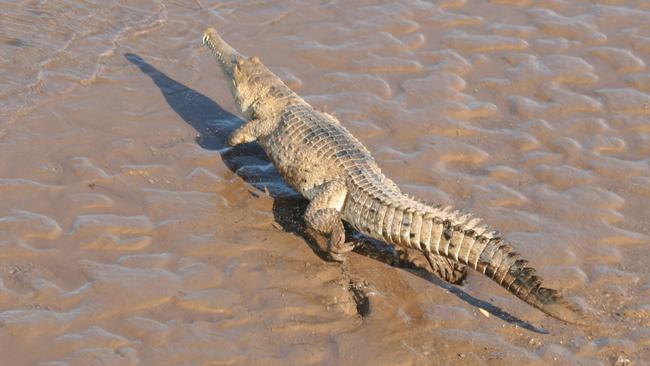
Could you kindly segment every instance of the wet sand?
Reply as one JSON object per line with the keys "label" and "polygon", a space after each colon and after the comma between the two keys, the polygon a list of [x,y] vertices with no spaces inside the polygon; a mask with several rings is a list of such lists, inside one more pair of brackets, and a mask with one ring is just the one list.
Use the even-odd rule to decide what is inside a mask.
{"label": "wet sand", "polygon": [[[650,362],[650,214],[650,4],[641,0],[449,0],[426,2],[321,1],[319,5],[278,1],[254,2],[197,0],[184,2],[18,2],[0,5],[0,234],[0,360],[6,365],[310,365],[467,365],[641,365]],[[259,147],[252,144],[231,149],[225,143],[228,134],[241,123],[220,70],[200,44],[201,32],[214,25],[230,43],[246,54],[257,56],[311,103],[334,114],[369,148],[386,174],[415,196],[471,211],[499,230],[532,262],[551,287],[561,288],[596,316],[592,326],[567,325],[544,315],[473,272],[462,287],[448,285],[427,274],[422,259],[411,260],[378,243],[350,233],[361,244],[344,266],[324,261],[316,247],[302,236],[305,202],[284,184]]]}

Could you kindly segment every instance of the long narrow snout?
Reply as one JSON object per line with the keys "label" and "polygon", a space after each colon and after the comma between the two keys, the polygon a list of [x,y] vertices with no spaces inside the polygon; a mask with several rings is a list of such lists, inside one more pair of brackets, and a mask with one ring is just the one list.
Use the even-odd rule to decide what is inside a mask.
{"label": "long narrow snout", "polygon": [[222,39],[214,28],[207,28],[204,33],[202,40],[204,45],[210,50],[221,66],[224,72],[228,77],[232,78],[234,74],[234,69],[236,64],[240,59],[244,59],[246,57],[234,49]]}

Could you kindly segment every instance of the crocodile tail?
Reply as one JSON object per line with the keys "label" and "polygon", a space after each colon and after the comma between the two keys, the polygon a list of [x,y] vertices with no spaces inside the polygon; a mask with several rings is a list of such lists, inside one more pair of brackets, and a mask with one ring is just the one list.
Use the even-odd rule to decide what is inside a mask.
{"label": "crocodile tail", "polygon": [[[373,237],[395,245],[417,249],[446,258],[456,263],[464,264],[490,278],[522,300],[551,316],[570,323],[585,324],[586,320],[580,310],[564,299],[558,291],[544,287],[542,278],[536,275],[534,269],[494,232],[490,232],[476,219],[453,210],[449,207],[443,208],[431,205],[400,193],[395,189],[389,198],[374,198],[377,194],[368,193],[362,189],[358,189],[351,194],[345,209],[352,225],[357,229]],[[386,183],[385,177],[381,182]]]}
{"label": "crocodile tail", "polygon": [[[586,319],[583,313],[576,307],[564,299],[557,290],[543,287],[543,279],[536,274],[536,270],[528,265],[528,261],[524,259],[499,237],[490,237],[482,235],[478,235],[472,230],[461,231],[462,235],[456,234],[460,228],[456,226],[456,230],[447,225],[451,233],[439,252],[446,257],[467,265],[491,279],[525,302],[553,317],[570,323],[585,324]],[[443,233],[442,241],[446,240]]]}

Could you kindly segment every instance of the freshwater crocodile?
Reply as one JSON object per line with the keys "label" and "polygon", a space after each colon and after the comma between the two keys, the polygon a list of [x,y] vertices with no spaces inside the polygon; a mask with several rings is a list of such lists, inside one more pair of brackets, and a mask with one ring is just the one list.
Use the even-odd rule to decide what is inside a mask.
{"label": "freshwater crocodile", "polygon": [[343,261],[347,252],[353,249],[352,245],[345,242],[344,220],[357,230],[373,238],[395,245],[421,251],[436,274],[449,282],[460,282],[469,267],[487,276],[522,300],[555,318],[572,323],[583,323],[583,314],[563,298],[558,291],[542,286],[542,280],[528,264],[495,232],[490,230],[477,219],[447,207],[433,206],[403,193],[396,184],[384,175],[367,149],[332,115],[316,110],[287,86],[256,57],[246,57],[231,47],[220,37],[215,29],[209,28],[203,33],[203,43],[215,57],[227,79],[230,90],[243,115],[249,120],[228,137],[231,146],[256,141],[260,144],[285,180],[295,189],[310,201],[303,218],[310,232],[319,234],[327,243],[327,250],[332,260]]}

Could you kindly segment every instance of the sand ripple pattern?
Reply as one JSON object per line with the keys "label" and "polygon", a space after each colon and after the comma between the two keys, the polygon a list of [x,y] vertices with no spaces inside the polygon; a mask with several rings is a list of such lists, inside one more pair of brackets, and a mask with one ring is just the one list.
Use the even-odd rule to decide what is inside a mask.
{"label": "sand ripple pattern", "polygon": [[[461,0],[386,2],[296,2],[200,1],[180,3],[152,1],[80,2],[59,0],[47,2],[19,1],[0,4],[0,261],[0,360],[17,365],[142,365],[215,364],[304,365],[553,364],[625,365],[650,363],[650,275],[647,269],[650,223],[650,7],[645,1]],[[234,46],[260,58],[311,103],[337,116],[373,153],[381,167],[407,191],[429,201],[462,208],[484,218],[529,258],[552,285],[570,290],[574,300],[597,315],[598,324],[582,328],[560,324],[524,304],[481,277],[471,274],[460,295],[404,269],[390,266],[367,255],[353,253],[346,268],[322,261],[293,229],[299,228],[299,201],[255,145],[232,149],[225,145],[226,134],[241,123],[219,70],[200,46],[200,32],[215,25]],[[495,306],[546,329],[549,335],[524,329]],[[351,279],[364,285],[370,306],[361,312]],[[484,317],[477,302],[498,316]]]}

